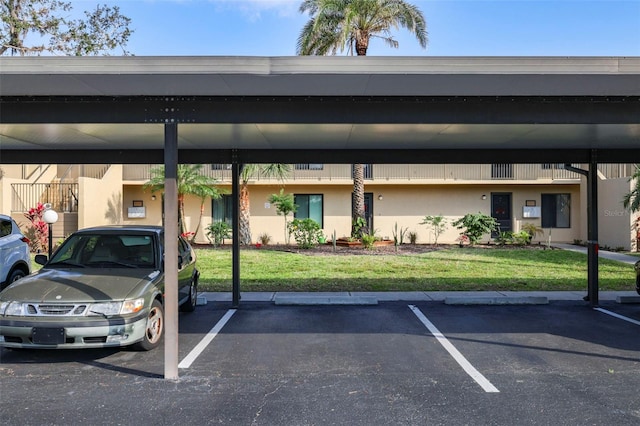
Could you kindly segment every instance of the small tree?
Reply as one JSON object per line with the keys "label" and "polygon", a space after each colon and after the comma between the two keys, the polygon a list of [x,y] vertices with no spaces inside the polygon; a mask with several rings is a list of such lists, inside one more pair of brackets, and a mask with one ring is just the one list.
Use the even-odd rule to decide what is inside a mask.
{"label": "small tree", "polygon": [[438,246],[438,239],[441,234],[446,230],[447,226],[447,220],[441,215],[435,216],[429,215],[424,217],[423,221],[419,223],[425,225],[433,231],[435,240],[434,241],[435,245]]}
{"label": "small tree", "polygon": [[284,221],[285,241],[288,246],[290,242],[290,232],[288,226],[287,216],[291,213],[295,214],[298,206],[294,202],[294,198],[293,194],[285,194],[283,189],[281,189],[279,194],[272,194],[268,199],[269,202],[275,205],[278,215],[284,215]]}
{"label": "small tree", "polygon": [[467,236],[471,245],[477,244],[483,235],[489,233],[496,231],[498,227],[498,221],[493,217],[480,213],[474,214],[467,214],[451,224],[462,230],[461,235]]}

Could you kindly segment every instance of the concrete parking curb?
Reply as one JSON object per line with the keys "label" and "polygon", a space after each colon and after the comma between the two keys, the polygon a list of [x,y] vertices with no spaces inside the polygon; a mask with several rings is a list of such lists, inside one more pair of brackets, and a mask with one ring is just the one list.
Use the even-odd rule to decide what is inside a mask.
{"label": "concrete parking curb", "polygon": [[445,298],[444,303],[447,305],[540,305],[549,303],[549,298],[542,296],[518,297],[482,297],[462,296],[460,297],[449,297]]}
{"label": "concrete parking curb", "polygon": [[305,295],[295,296],[285,295],[281,296],[277,295],[274,299],[275,305],[294,305],[298,306],[303,305],[372,305],[378,305],[378,299],[374,297],[360,296],[315,296]]}

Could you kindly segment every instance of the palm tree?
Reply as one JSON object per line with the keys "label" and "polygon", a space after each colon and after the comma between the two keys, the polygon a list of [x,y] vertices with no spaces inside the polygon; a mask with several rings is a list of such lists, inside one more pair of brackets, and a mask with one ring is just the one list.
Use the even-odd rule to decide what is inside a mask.
{"label": "palm tree", "polygon": [[[366,56],[371,38],[381,38],[385,43],[394,48],[398,48],[398,43],[391,34],[391,28],[403,27],[414,34],[420,45],[425,49],[428,41],[425,18],[419,8],[402,0],[304,0],[298,10],[302,13],[309,13],[310,19],[302,29],[297,42],[297,55],[335,55],[339,49],[342,53],[346,49],[352,56],[354,52],[359,56]],[[356,231],[355,225],[365,223],[364,194],[364,164],[353,164],[354,188],[352,218],[352,234]],[[367,233],[365,227],[358,232]]]}
{"label": "palm tree", "polygon": [[623,201],[624,207],[628,209],[632,212],[636,212],[640,211],[640,167],[636,166],[636,169],[633,175],[631,176],[630,181],[635,181],[634,186],[632,190],[624,196]]}
{"label": "palm tree", "polygon": [[[185,196],[190,195],[198,196],[201,200],[200,220],[201,220],[203,210],[205,197],[219,198],[221,195],[216,187],[218,180],[202,174],[201,172],[203,165],[199,164],[192,165],[178,164],[177,177],[177,187],[179,215],[179,227],[181,235],[186,233],[185,224],[184,202]],[[164,166],[159,166],[151,169],[150,173],[152,178],[143,185],[143,190],[150,189],[152,193],[164,191],[165,177]],[[197,230],[193,235],[194,238],[200,226],[200,221],[199,221]]]}
{"label": "palm tree", "polygon": [[290,164],[245,164],[242,168],[240,174],[239,214],[239,242],[243,245],[248,245],[252,244],[252,239],[250,225],[250,204],[248,183],[250,179],[257,176],[270,177],[274,177],[282,182],[289,173],[291,169]]}

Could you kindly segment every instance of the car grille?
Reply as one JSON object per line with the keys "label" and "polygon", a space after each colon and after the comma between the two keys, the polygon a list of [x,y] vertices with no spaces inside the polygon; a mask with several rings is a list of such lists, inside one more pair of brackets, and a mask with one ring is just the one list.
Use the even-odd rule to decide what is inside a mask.
{"label": "car grille", "polygon": [[32,316],[83,316],[87,308],[87,305],[83,304],[28,304],[27,309],[27,315]]}

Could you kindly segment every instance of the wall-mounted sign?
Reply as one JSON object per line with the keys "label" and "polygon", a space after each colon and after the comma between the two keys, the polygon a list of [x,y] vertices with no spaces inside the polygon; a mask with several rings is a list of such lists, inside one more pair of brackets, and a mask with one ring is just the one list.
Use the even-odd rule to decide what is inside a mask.
{"label": "wall-mounted sign", "polygon": [[541,208],[536,206],[523,206],[523,218],[540,218],[541,214]]}
{"label": "wall-mounted sign", "polygon": [[146,208],[144,207],[129,207],[128,210],[128,218],[145,218],[146,216]]}

